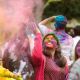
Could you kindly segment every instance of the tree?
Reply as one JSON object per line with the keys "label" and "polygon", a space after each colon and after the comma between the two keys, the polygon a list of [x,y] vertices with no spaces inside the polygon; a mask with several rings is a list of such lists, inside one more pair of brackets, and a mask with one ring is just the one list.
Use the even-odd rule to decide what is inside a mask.
{"label": "tree", "polygon": [[68,17],[69,19],[74,18],[80,18],[79,15],[80,17],[80,7],[79,3],[80,5],[80,0],[58,0],[60,1],[54,0],[56,1],[52,0],[47,0],[47,4],[49,4],[45,7],[43,17],[45,17],[43,18],[48,17],[52,15],[57,15],[62,14]]}

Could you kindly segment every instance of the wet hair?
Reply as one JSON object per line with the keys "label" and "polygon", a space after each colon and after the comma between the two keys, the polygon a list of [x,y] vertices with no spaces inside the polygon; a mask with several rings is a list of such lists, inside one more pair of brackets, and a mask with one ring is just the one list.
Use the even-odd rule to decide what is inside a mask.
{"label": "wet hair", "polygon": [[54,50],[54,49],[49,48],[45,46],[44,41],[47,36],[52,35],[53,35],[54,39],[58,42],[57,43],[58,46],[55,50],[54,59],[55,63],[60,67],[64,67],[65,66],[67,61],[66,60],[61,54],[61,50],[58,38],[54,35],[56,34],[51,33],[49,34],[47,34],[43,39],[43,54],[48,57],[49,57],[53,56],[51,55],[51,51]]}

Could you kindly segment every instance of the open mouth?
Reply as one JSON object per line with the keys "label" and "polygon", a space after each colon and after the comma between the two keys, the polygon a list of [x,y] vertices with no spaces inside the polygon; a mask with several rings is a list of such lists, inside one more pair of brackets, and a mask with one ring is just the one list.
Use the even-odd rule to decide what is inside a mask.
{"label": "open mouth", "polygon": [[47,45],[45,46],[52,48],[53,48],[53,44],[50,42],[45,44]]}

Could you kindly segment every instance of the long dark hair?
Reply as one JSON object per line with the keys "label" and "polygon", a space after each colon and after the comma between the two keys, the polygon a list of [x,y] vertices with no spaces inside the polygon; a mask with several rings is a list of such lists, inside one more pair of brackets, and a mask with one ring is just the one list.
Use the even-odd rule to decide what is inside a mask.
{"label": "long dark hair", "polygon": [[75,48],[75,59],[76,61],[79,57],[80,59],[80,56],[78,52],[77,51],[77,47],[80,47],[78,44],[80,44],[80,40],[79,40]]}
{"label": "long dark hair", "polygon": [[57,42],[58,47],[55,49],[54,60],[56,64],[60,67],[64,67],[66,63],[66,59],[61,55],[61,50],[60,46],[59,41],[55,34],[51,33],[49,34],[47,34],[43,39],[43,54],[48,57],[51,57],[51,50],[50,52],[51,49],[45,46],[44,41],[47,36],[52,35],[53,35],[54,38]]}

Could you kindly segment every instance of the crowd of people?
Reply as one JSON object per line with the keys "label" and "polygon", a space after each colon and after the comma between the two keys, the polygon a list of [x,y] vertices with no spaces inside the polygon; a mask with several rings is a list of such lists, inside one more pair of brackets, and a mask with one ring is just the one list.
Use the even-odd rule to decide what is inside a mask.
{"label": "crowd of people", "polygon": [[[34,70],[34,74],[31,80],[80,80],[80,25],[74,27],[76,28],[73,29],[74,33],[74,37],[70,35],[65,31],[67,23],[68,23],[68,21],[66,17],[62,15],[57,15],[59,16],[53,16],[46,19],[40,22],[36,28],[35,29],[35,34],[33,38],[31,34],[28,35],[29,42],[30,44],[31,54],[29,55],[31,59],[32,60],[30,60]],[[2,66],[2,58],[0,61],[0,80],[23,80],[20,74],[15,74],[11,72],[7,69]],[[54,22],[54,26],[53,24],[54,29],[52,29],[48,27],[47,28],[47,24],[50,22]],[[6,71],[5,74],[4,73],[3,75],[4,71]]]}
{"label": "crowd of people", "polygon": [[[80,54],[80,27],[79,25],[74,28],[74,32],[75,36],[73,37],[68,34],[65,30],[67,23],[68,22],[66,17],[62,15],[57,15],[59,16],[53,16],[44,20],[40,22],[37,29],[36,30],[36,34],[35,39],[34,39],[29,35],[28,37],[30,42],[30,46],[34,40],[34,43],[34,48],[32,50],[32,56],[31,54],[32,59],[32,63],[34,70],[34,80],[80,80],[80,58],[79,60]],[[56,22],[54,24],[55,30],[53,30],[49,28],[47,28],[46,24],[51,21],[52,21]]]}

